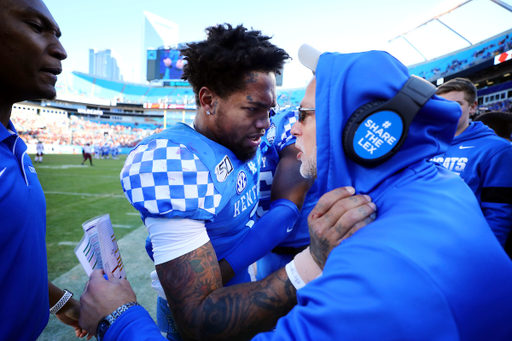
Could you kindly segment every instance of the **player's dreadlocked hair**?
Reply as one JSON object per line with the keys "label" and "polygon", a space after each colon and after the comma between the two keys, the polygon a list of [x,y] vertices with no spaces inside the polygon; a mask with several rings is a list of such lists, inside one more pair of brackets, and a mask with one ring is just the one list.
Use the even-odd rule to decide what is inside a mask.
{"label": "player's dreadlocked hair", "polygon": [[262,35],[261,31],[249,30],[240,25],[235,28],[228,24],[206,27],[207,39],[197,43],[189,43],[181,52],[187,62],[183,69],[182,79],[186,80],[192,85],[196,98],[196,102],[199,106],[199,90],[203,87],[207,87],[224,99],[235,92],[243,89],[245,85],[244,80],[247,74],[252,71],[281,73],[278,70],[283,68],[283,63],[291,57],[286,52],[268,41],[272,38]]}

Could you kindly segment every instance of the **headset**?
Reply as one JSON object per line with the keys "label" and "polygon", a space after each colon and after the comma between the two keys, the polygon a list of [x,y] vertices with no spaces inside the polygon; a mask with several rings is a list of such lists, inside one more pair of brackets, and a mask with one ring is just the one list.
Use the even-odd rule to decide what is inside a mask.
{"label": "headset", "polygon": [[407,136],[410,125],[416,115],[436,91],[436,87],[428,81],[413,75],[408,80],[396,95],[388,101],[376,101],[365,104],[357,109],[350,117],[345,126],[342,138],[345,154],[356,163],[371,168],[384,163],[396,154],[403,144]]}

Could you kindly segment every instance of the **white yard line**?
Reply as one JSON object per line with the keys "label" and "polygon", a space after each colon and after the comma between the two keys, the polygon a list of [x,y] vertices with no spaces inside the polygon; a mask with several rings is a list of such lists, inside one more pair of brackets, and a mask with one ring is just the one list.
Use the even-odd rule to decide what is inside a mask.
{"label": "white yard line", "polygon": [[67,192],[51,191],[44,191],[45,194],[52,194],[65,195],[84,196],[103,197],[126,198],[124,195],[102,194],[82,193]]}
{"label": "white yard line", "polygon": [[74,246],[78,245],[78,243],[76,242],[66,241],[62,241],[64,242],[59,242],[58,245]]}
{"label": "white yard line", "polygon": [[130,228],[133,226],[131,225],[124,225],[116,224],[112,224],[113,227],[120,228]]}

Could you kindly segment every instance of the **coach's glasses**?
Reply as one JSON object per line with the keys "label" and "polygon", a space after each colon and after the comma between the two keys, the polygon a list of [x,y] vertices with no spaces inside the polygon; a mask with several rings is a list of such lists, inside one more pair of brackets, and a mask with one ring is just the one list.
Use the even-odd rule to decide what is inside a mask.
{"label": "coach's glasses", "polygon": [[316,111],[315,110],[315,108],[305,108],[299,107],[298,110],[298,121],[301,123],[303,123],[305,119],[308,114],[308,113]]}

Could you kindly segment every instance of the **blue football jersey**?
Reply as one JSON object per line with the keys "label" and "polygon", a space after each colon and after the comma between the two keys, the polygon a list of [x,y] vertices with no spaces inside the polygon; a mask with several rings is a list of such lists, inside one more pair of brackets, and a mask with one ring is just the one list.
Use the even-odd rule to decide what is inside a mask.
{"label": "blue football jersey", "polygon": [[[291,133],[292,126],[297,121],[296,112],[296,107],[292,107],[280,111],[271,118],[271,123],[264,136],[260,147],[261,151],[260,180],[260,196],[259,205],[257,213],[258,217],[263,216],[268,210],[270,206],[270,201],[271,187],[277,166],[279,162],[279,155],[284,148],[296,142],[296,138]],[[279,246],[292,247],[299,247],[309,244],[309,233],[307,223],[307,218],[310,212],[316,204],[318,197],[316,183],[314,183],[307,195],[299,218],[296,223],[293,230]]]}
{"label": "blue football jersey", "polygon": [[[205,221],[207,232],[219,260],[231,252],[245,237],[253,223],[252,219],[257,208],[259,189],[258,184],[260,151],[252,159],[246,162],[241,161],[227,148],[207,138],[185,124],[178,123],[172,127],[162,132],[143,139],[131,152],[127,158],[120,176],[123,189],[128,200],[141,214],[143,220],[148,217],[161,218],[185,218]],[[237,276],[228,283],[232,284],[242,281],[241,276]],[[245,273],[240,275],[247,279]]]}

